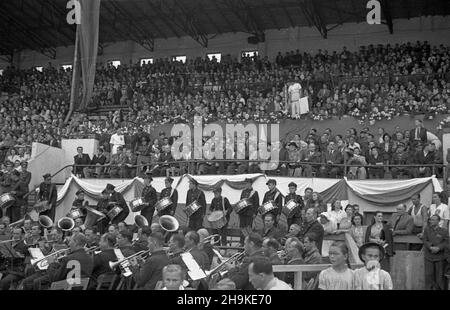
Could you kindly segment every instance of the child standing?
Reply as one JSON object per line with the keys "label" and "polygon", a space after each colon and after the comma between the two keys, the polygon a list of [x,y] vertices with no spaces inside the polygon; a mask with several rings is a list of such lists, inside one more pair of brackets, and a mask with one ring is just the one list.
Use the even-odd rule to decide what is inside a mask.
{"label": "child standing", "polygon": [[319,276],[319,289],[326,290],[354,290],[353,279],[353,271],[349,268],[348,251],[347,245],[341,241],[334,241],[330,247],[329,252],[329,256],[332,266],[322,271]]}

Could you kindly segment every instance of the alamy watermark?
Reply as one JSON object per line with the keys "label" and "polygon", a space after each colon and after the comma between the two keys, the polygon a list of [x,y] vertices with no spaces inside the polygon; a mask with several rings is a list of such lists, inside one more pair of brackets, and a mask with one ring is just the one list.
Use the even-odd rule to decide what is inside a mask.
{"label": "alamy watermark", "polygon": [[81,24],[81,5],[79,1],[77,0],[69,0],[67,3],[66,8],[70,10],[66,16],[66,20],[69,25],[77,24],[77,25]]}
{"label": "alamy watermark", "polygon": [[379,1],[377,0],[371,0],[367,2],[366,8],[370,10],[366,16],[366,20],[369,25],[377,24],[377,25],[381,24],[381,6]]}
{"label": "alamy watermark", "polygon": [[[184,159],[205,160],[221,159],[234,160],[245,160],[247,154],[249,160],[257,160],[265,162],[258,162],[259,168],[264,171],[277,169],[279,162],[280,141],[279,138],[279,124],[257,124],[250,123],[246,125],[240,124],[225,124],[225,130],[226,134],[223,133],[223,127],[218,124],[208,124],[203,127],[202,117],[194,116],[194,129],[192,134],[190,125],[184,124],[175,124],[171,130],[171,136],[175,136],[179,137],[174,142],[171,148],[172,157],[176,160]],[[268,144],[268,130],[270,126],[270,147]],[[207,138],[206,142],[203,138]]]}

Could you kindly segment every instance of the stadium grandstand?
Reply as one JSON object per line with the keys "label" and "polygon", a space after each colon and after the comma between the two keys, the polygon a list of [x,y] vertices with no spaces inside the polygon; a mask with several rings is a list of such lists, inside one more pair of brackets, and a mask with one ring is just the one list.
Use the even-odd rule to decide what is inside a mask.
{"label": "stadium grandstand", "polygon": [[[439,0],[1,0],[0,13],[0,290],[51,290],[79,288],[93,290],[208,290],[253,289],[336,290],[443,290],[450,289],[449,199],[450,125],[450,1]],[[73,260],[80,263],[76,282],[70,281]]]}

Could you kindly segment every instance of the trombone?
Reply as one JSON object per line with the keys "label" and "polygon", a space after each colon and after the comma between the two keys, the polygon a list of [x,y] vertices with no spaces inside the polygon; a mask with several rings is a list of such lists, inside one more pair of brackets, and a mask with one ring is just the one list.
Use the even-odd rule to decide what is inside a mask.
{"label": "trombone", "polygon": [[91,254],[97,252],[100,248],[100,246],[91,246],[93,247],[85,248],[86,253]]}
{"label": "trombone", "polygon": [[63,255],[61,255],[58,259],[63,257],[67,255],[65,252],[67,252],[71,249],[69,248],[65,249],[62,249],[49,254],[49,255],[42,257],[44,258],[35,259],[31,259],[30,264],[34,267],[41,262],[46,260],[51,257],[55,255],[59,255],[63,253],[65,254]]}
{"label": "trombone", "polygon": [[205,272],[208,278],[209,277],[213,275],[213,274],[218,272],[222,277],[229,271],[227,270],[222,270],[226,265],[227,264],[233,262],[237,262],[241,260],[245,257],[245,252],[238,252],[234,254],[231,257],[226,260],[222,262],[217,266],[211,270]]}
{"label": "trombone", "polygon": [[115,262],[111,261],[109,261],[109,265],[111,269],[111,270],[115,271],[118,266],[122,266],[123,264],[123,263],[127,262],[131,259],[138,257],[141,257],[151,252],[149,251],[151,250],[143,250],[131,255],[120,260]]}

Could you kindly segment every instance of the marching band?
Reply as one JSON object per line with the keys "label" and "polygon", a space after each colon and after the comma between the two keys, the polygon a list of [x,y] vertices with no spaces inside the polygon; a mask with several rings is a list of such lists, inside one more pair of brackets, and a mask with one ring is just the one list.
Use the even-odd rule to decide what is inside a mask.
{"label": "marching band", "polygon": [[[32,222],[28,215],[10,228],[13,238],[0,242],[0,289],[23,289],[30,290],[49,289],[54,283],[65,279],[71,269],[70,262],[74,260],[80,263],[81,278],[88,278],[88,289],[104,288],[106,278],[111,287],[126,289],[167,289],[164,280],[165,275],[179,276],[183,289],[210,289],[217,286],[219,281],[225,277],[231,278],[239,289],[252,288],[246,269],[251,258],[270,254],[272,260],[278,254],[286,262],[295,260],[296,256],[288,253],[294,252],[296,244],[290,245],[291,252],[281,252],[273,246],[271,251],[263,251],[263,238],[269,238],[269,245],[283,243],[298,236],[304,221],[304,200],[296,193],[297,185],[291,181],[289,185],[289,193],[285,198],[276,187],[276,181],[272,179],[267,181],[268,189],[260,206],[259,195],[252,187],[253,180],[247,178],[239,200],[236,204],[231,204],[228,198],[223,196],[221,186],[213,189],[214,197],[207,208],[205,194],[195,179],[190,178],[185,205],[181,207],[187,217],[187,227],[180,227],[178,220],[174,217],[178,204],[178,191],[172,187],[173,179],[168,176],[165,180],[165,187],[159,194],[151,184],[152,178],[149,174],[145,179],[141,195],[131,201],[128,206],[122,194],[116,191],[112,184],[107,184],[101,194],[101,198],[95,206],[88,204],[83,190],[78,190],[70,211],[54,224],[56,200],[56,187],[51,181],[51,175],[46,174],[39,188],[38,201],[34,209],[38,214],[38,221]],[[225,260],[218,246],[226,246],[230,216],[233,211],[238,215],[243,249]],[[284,236],[278,226],[281,214],[285,215],[290,229]],[[254,221],[258,213],[262,216],[265,227],[259,234],[255,232]],[[135,216],[135,224],[128,228],[124,221],[131,212],[141,212]],[[204,276],[199,278],[189,275],[197,269],[204,272]],[[212,235],[203,225],[205,218],[210,225]],[[11,187],[17,190],[13,194],[20,196],[16,187]],[[176,272],[181,265],[182,273]],[[13,216],[14,221],[21,216]],[[162,272],[169,269],[175,272]]]}

